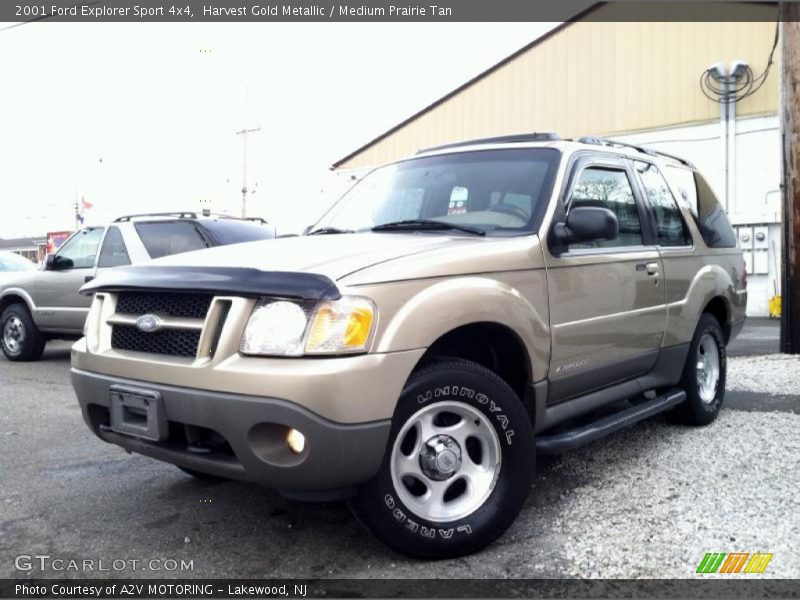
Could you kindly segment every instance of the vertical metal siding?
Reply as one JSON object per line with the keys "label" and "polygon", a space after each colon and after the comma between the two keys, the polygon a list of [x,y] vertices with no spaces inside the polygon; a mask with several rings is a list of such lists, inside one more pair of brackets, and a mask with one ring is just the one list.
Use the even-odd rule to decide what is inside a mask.
{"label": "vertical metal siding", "polygon": [[[638,10],[623,4],[598,8],[597,20],[583,20],[570,25],[423,114],[343,163],[340,168],[356,168],[384,163],[413,153],[421,148],[458,140],[525,131],[556,131],[566,137],[593,134],[607,135],[719,119],[719,106],[703,96],[699,87],[700,75],[711,63],[745,59],[757,75],[764,69],[776,29],[774,21],[704,22],[701,15],[693,22],[614,22],[615,11]],[[775,65],[763,89],[737,106],[739,116],[777,112],[779,65]],[[778,10],[772,6],[738,5],[729,7],[744,18],[757,12],[770,16]]]}

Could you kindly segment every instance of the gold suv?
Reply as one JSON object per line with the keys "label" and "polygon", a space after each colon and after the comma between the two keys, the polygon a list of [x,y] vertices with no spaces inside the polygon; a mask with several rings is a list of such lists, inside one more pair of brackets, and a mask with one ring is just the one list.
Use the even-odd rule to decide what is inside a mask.
{"label": "gold suv", "polygon": [[290,497],[323,500],[347,497],[360,520],[380,539],[401,552],[420,557],[461,556],[495,540],[513,522],[530,490],[536,453],[555,453],[582,445],[661,411],[686,424],[707,425],[717,416],[725,394],[726,345],[744,324],[747,272],[727,217],[706,181],[688,162],[644,148],[598,138],[563,140],[550,133],[485,139],[430,149],[367,174],[303,236],[193,252],[108,272],[82,288],[94,296],[84,336],[72,349],[72,379],[87,425],[102,440],[175,465],[195,476],[245,480],[267,485]]}

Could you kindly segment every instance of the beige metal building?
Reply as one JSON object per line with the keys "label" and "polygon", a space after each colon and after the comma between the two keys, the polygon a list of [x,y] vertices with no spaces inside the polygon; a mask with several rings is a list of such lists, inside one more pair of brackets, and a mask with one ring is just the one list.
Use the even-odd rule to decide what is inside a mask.
{"label": "beige metal building", "polygon": [[[646,22],[622,21],[630,18],[631,5],[599,3],[578,18],[551,31],[332,165],[337,169],[361,168],[381,164],[415,153],[420,148],[466,139],[527,131],[557,131],[563,138],[592,134],[608,135],[719,120],[719,106],[702,95],[699,78],[709,65],[744,58],[757,74],[764,69],[775,34],[776,6],[729,5],[729,10],[740,13],[743,19],[752,14],[757,21],[705,22]],[[737,106],[738,116],[777,114],[779,70],[777,65],[760,91]]]}
{"label": "beige metal building", "polygon": [[716,10],[725,10],[729,20],[723,21],[705,5],[686,8],[696,13],[691,21],[671,22],[635,21],[640,4],[622,4],[599,3],[531,43],[332,165],[338,173],[360,175],[366,169],[411,155],[419,149],[455,141],[521,132],[554,131],[565,137],[603,135],[647,144],[691,159],[705,173],[724,202],[745,246],[751,274],[750,314],[766,314],[768,299],[778,292],[780,256],[779,195],[780,169],[778,107],[779,103],[779,47],[774,54],[774,63],[759,91],[735,105],[735,114],[729,114],[701,91],[700,78],[711,65],[744,61],[756,76],[764,71],[776,38],[777,4],[719,4]]}

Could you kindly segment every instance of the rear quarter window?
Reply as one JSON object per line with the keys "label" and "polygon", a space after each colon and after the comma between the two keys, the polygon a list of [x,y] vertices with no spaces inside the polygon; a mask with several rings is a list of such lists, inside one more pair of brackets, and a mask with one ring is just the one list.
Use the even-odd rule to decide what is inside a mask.
{"label": "rear quarter window", "polygon": [[676,167],[669,167],[669,174],[672,178],[680,193],[681,199],[688,207],[706,245],[711,248],[733,248],[737,246],[737,239],[726,214],[710,186],[700,174],[689,169]]}
{"label": "rear quarter window", "polygon": [[206,240],[196,225],[193,221],[144,221],[135,224],[135,228],[151,258],[153,259],[185,252],[203,249],[208,247]]}
{"label": "rear quarter window", "polygon": [[234,219],[221,219],[217,220],[212,220],[202,221],[202,226],[208,230],[216,243],[220,245],[225,245],[270,239],[275,237],[274,230],[271,226],[259,222]]}

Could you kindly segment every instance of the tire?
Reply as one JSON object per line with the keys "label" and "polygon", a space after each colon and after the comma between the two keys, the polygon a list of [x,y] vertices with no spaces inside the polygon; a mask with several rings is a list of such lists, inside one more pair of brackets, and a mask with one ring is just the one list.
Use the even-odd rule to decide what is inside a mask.
{"label": "tire", "polygon": [[206,473],[192,469],[182,467],[178,465],[178,469],[179,469],[185,473],[201,481],[212,483],[229,481],[226,478]]}
{"label": "tire", "polygon": [[[727,361],[726,346],[723,332],[716,318],[705,312],[701,317],[692,340],[680,384],[687,394],[687,399],[668,414],[673,421],[689,425],[700,426],[709,424],[715,420],[721,408],[725,394]],[[701,372],[700,365],[704,365]]]}
{"label": "tire", "polygon": [[0,345],[7,360],[18,362],[33,361],[40,359],[44,350],[46,339],[32,320],[30,313],[25,305],[17,303],[11,305],[5,309],[0,317]]}
{"label": "tire", "polygon": [[[397,551],[416,558],[452,558],[472,553],[491,543],[505,531],[517,516],[529,493],[534,473],[535,449],[530,417],[514,391],[494,373],[475,363],[463,360],[447,360],[430,365],[413,374],[407,383],[396,408],[384,460],[376,477],[362,487],[350,506],[358,520],[380,540]],[[435,439],[438,445],[423,443]]]}

